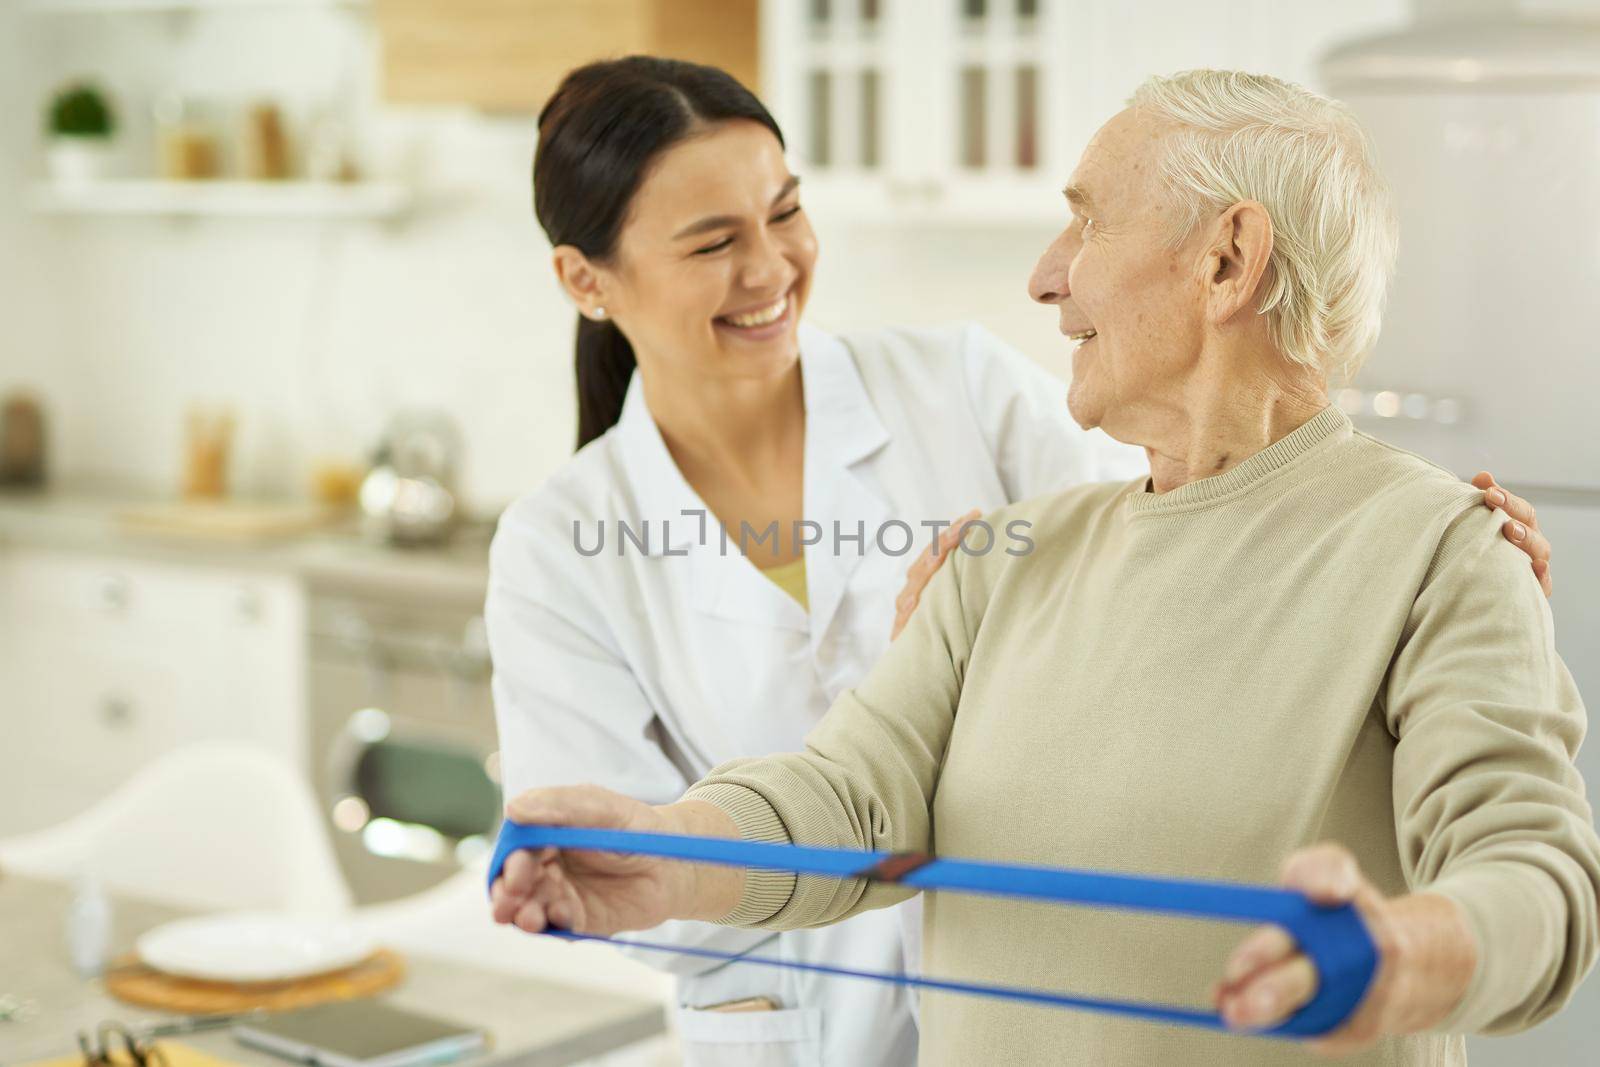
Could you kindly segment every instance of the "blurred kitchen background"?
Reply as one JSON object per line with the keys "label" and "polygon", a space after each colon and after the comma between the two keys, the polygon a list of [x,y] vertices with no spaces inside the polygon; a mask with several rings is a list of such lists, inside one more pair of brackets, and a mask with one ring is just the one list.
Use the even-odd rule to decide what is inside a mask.
{"label": "blurred kitchen background", "polygon": [[[1600,704],[1600,440],[1593,428],[1600,365],[1600,1],[1462,0],[605,0],[0,0],[0,840],[79,826],[185,746],[207,741],[267,752],[302,781],[354,905],[402,909],[479,864],[500,805],[481,608],[487,541],[500,508],[540,483],[573,449],[572,310],[553,282],[528,187],[537,110],[565,69],[586,59],[644,50],[722,64],[759,89],[785,130],[823,252],[808,316],[823,327],[976,319],[1063,376],[1067,357],[1053,317],[1025,299],[1030,265],[1066,219],[1059,190],[1088,137],[1146,75],[1206,65],[1269,72],[1346,98],[1373,132],[1400,199],[1403,255],[1379,352],[1337,398],[1362,426],[1470,475],[1484,467],[1533,502],[1554,547],[1558,643],[1592,705]],[[1472,1041],[1474,1064],[1600,1063],[1600,982],[1561,1018],[1519,1038]],[[526,959],[525,973],[649,998],[663,985],[606,957],[555,944]],[[460,900],[451,920],[405,922],[415,952],[493,955]],[[673,1062],[661,1038],[634,1062]],[[1579,760],[1591,784],[1600,773],[1593,742]]]}

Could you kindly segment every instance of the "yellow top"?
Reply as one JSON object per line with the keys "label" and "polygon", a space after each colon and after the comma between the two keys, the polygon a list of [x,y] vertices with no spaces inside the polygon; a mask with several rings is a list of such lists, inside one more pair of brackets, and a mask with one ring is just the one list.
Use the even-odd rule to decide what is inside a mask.
{"label": "yellow top", "polygon": [[762,570],[763,574],[799,603],[802,608],[809,611],[807,594],[805,560],[803,554],[790,562]]}

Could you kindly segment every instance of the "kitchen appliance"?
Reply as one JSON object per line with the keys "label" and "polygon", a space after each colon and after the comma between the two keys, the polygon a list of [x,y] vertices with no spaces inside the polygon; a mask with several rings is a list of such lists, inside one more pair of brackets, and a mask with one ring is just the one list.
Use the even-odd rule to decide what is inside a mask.
{"label": "kitchen appliance", "polygon": [[[1401,253],[1380,340],[1368,366],[1336,399],[1360,427],[1468,477],[1484,468],[1533,504],[1554,548],[1556,644],[1594,715],[1600,701],[1600,556],[1600,438],[1592,428],[1600,380],[1600,134],[1600,20],[1522,17],[1511,2],[1417,3],[1412,27],[1338,46],[1323,59],[1325,89],[1349,104],[1373,137],[1397,200]],[[1560,1016],[1521,1036],[1471,1041],[1474,1065],[1600,1063],[1600,982],[1589,981]],[[1590,742],[1577,758],[1594,802],[1600,777],[1600,746]]]}
{"label": "kitchen appliance", "polygon": [[446,540],[454,529],[458,515],[455,492],[457,471],[462,448],[460,432],[452,418],[441,412],[418,411],[396,415],[387,429],[358,495],[369,535],[390,544],[435,544]]}
{"label": "kitchen appliance", "polygon": [[311,754],[319,796],[332,828],[336,854],[358,905],[409,896],[441,881],[486,851],[501,816],[496,729],[489,683],[490,663],[482,615],[474,608],[434,600],[315,592],[310,605]]}

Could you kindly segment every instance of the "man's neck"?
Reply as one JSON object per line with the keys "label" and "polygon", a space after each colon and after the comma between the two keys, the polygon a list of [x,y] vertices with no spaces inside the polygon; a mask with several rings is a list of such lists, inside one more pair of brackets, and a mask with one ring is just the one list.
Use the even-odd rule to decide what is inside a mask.
{"label": "man's neck", "polygon": [[[1151,483],[1154,493],[1167,492],[1194,481],[1222,474],[1298,429],[1325,408],[1329,402],[1325,384],[1315,371],[1288,361],[1271,350],[1203,356],[1190,378],[1176,392],[1175,403],[1167,405],[1152,433],[1142,441],[1151,464]],[[1241,383],[1237,367],[1240,362],[1252,368]],[[1233,370],[1223,374],[1227,361],[1235,361]]]}

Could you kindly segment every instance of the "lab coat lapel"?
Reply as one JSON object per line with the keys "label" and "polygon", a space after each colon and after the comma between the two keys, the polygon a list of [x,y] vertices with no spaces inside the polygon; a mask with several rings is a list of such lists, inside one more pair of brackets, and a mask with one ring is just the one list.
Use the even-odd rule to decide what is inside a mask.
{"label": "lab coat lapel", "polygon": [[[686,568],[688,602],[697,613],[731,621],[804,630],[808,624],[804,610],[739,553],[736,535],[725,537],[721,526],[676,466],[648,409],[637,373],[630,384],[619,425],[629,482],[639,511],[636,520],[649,519],[649,565]],[[637,552],[631,541],[626,551]]]}
{"label": "lab coat lapel", "polygon": [[808,593],[811,609],[811,638],[814,645],[824,637],[842,604],[850,581],[892,510],[872,479],[866,461],[890,441],[890,436],[868,394],[852,355],[841,339],[803,325],[800,334],[807,418],[804,487],[804,517],[820,525],[822,541],[806,550]]}

